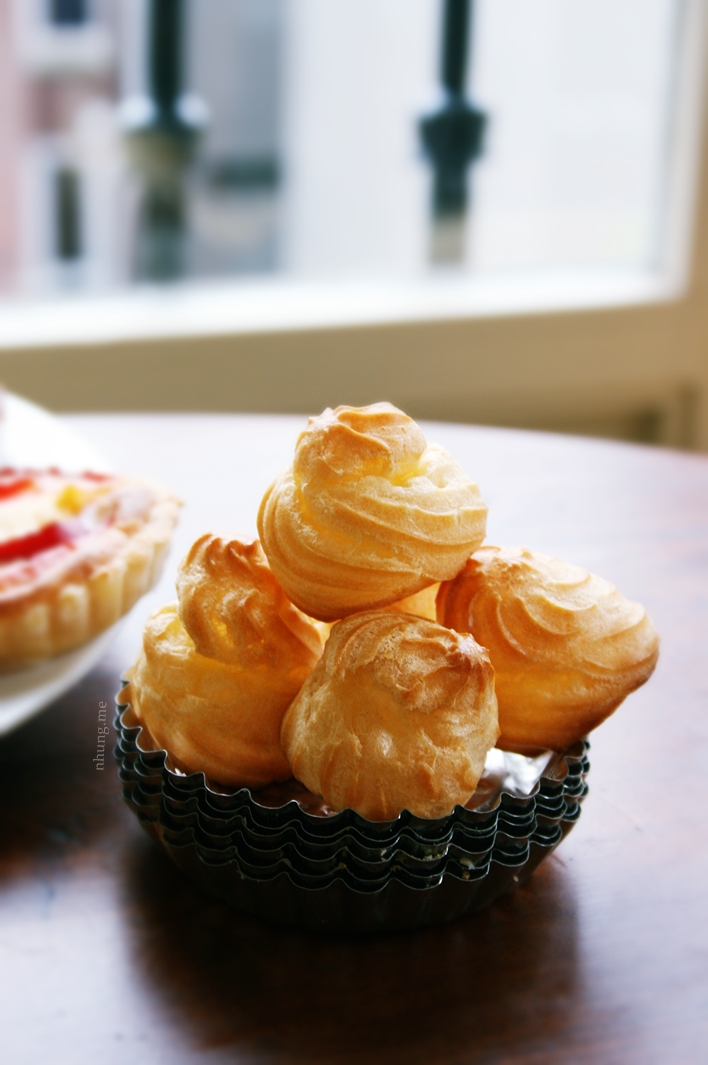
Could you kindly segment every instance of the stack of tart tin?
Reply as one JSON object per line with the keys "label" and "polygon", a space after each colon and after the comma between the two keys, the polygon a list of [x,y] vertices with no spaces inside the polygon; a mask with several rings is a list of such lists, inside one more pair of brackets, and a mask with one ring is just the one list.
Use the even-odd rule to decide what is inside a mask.
{"label": "stack of tart tin", "polygon": [[333,812],[295,781],[255,791],[223,788],[206,780],[203,773],[183,774],[173,766],[166,751],[152,749],[131,708],[119,693],[115,725],[119,737],[115,752],[125,799],[148,834],[160,844],[176,864],[207,891],[239,909],[282,923],[332,931],[362,932],[405,929],[443,922],[481,909],[522,884],[568,832],[580,815],[580,803],[587,792],[587,741],[579,741],[561,756],[549,751],[534,759],[501,751],[491,750],[478,789],[465,806],[457,806],[448,817],[431,820],[403,812],[393,821],[371,822],[350,809]]}

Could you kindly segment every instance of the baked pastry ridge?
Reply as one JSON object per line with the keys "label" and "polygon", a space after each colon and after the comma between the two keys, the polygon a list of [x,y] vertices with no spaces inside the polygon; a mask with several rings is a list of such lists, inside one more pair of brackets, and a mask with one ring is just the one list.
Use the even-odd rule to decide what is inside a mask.
{"label": "baked pastry ridge", "polygon": [[465,803],[477,786],[486,758],[498,735],[494,674],[486,653],[470,636],[462,636],[426,619],[387,610],[377,610],[352,615],[333,626],[323,657],[285,714],[280,738],[295,777],[335,809],[352,808],[370,820],[389,820],[406,808],[420,817],[435,818],[448,815],[457,803]]}
{"label": "baked pastry ridge", "polygon": [[291,773],[279,744],[280,723],[285,710],[322,654],[322,642],[317,627],[290,604],[271,572],[258,542],[248,545],[208,533],[195,542],[181,566],[177,580],[179,603],[168,604],[149,618],[145,628],[142,651],[130,675],[129,697],[136,715],[158,746],[168,750],[178,768],[191,772],[200,771],[221,784],[254,787],[289,778]]}
{"label": "baked pastry ridge", "polygon": [[478,549],[455,580],[441,584],[437,600],[437,621],[460,632],[469,632],[487,650],[495,671],[501,735],[496,746],[526,754],[546,748],[562,751],[602,722],[633,691],[649,678],[658,658],[659,638],[644,607],[623,597],[612,584],[580,567],[526,549],[486,546]]}
{"label": "baked pastry ridge", "polygon": [[243,666],[274,668],[301,673],[304,658],[311,668],[322,654],[322,641],[316,626],[289,601],[273,576],[259,542],[248,544],[206,533],[193,544],[179,569],[176,583],[180,618],[200,655]]}
{"label": "baked pastry ridge", "polygon": [[276,480],[263,497],[258,517],[259,534],[271,568],[291,600],[308,615],[331,622],[354,612],[385,606],[415,594],[433,583],[453,577],[485,536],[487,509],[476,486],[444,448],[428,443],[414,420],[386,402],[360,408],[342,406],[311,419],[297,442],[293,464]]}
{"label": "baked pastry ridge", "polygon": [[159,485],[127,476],[88,472],[76,475],[63,474],[57,470],[26,470],[0,469],[0,669],[11,669],[79,647],[118,620],[155,584],[160,575],[180,506],[178,500]]}

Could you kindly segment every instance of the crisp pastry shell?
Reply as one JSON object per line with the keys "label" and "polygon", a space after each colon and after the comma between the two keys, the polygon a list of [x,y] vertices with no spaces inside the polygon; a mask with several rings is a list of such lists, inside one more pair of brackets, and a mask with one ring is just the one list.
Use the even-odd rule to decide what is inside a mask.
{"label": "crisp pastry shell", "polygon": [[310,419],[296,446],[293,464],[267,489],[258,514],[259,535],[273,572],[292,602],[309,616],[332,622],[355,612],[387,606],[454,575],[484,538],[487,509],[477,487],[444,448],[428,443],[416,422],[390,404],[381,403],[362,408],[340,407]]}
{"label": "crisp pastry shell", "polygon": [[207,532],[194,543],[180,566],[177,579],[178,603],[169,604],[154,612],[146,622],[141,653],[131,673],[134,711],[158,743],[169,751],[176,765],[188,772],[201,771],[225,784],[255,787],[288,778],[291,772],[279,744],[282,716],[323,652],[318,628],[291,605],[273,576],[257,541],[249,545]]}
{"label": "crisp pastry shell", "polygon": [[447,815],[457,803],[464,803],[476,788],[489,749],[493,748],[498,732],[493,672],[486,654],[469,636],[462,637],[427,619],[384,609],[351,615],[333,627],[322,658],[286,712],[281,731],[282,746],[296,778],[335,809],[352,808],[369,820],[389,820],[406,808],[419,817],[433,818]]}
{"label": "crisp pastry shell", "polygon": [[631,692],[647,681],[657,662],[660,638],[643,606],[625,599],[611,583],[578,566],[525,549],[484,546],[477,551],[454,580],[441,584],[437,599],[438,622],[462,632],[468,632],[486,648],[495,671],[501,735],[497,745],[507,750],[531,753],[545,748],[562,751],[600,725]]}
{"label": "crisp pastry shell", "polygon": [[260,786],[271,781],[287,779],[291,772],[278,743],[283,712],[303,679],[289,676],[275,682],[264,669],[249,671],[199,655],[179,619],[176,604],[168,604],[153,614],[146,625],[143,648],[134,667],[128,673],[130,684],[127,694],[141,723],[153,738],[157,746],[167,749],[175,765],[185,772],[203,771],[208,777],[229,785]]}

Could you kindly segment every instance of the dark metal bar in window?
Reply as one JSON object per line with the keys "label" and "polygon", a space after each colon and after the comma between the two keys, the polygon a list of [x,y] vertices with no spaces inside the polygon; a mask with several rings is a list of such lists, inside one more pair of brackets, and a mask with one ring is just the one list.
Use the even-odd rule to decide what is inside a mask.
{"label": "dark metal bar in window", "polygon": [[222,159],[212,163],[209,169],[209,181],[212,187],[219,189],[253,190],[254,189],[276,189],[281,179],[279,160],[268,156],[259,157]]}
{"label": "dark metal bar in window", "polygon": [[86,24],[89,16],[87,0],[49,0],[48,7],[49,20],[52,24],[60,26],[76,26]]}
{"label": "dark metal bar in window", "polygon": [[152,99],[156,106],[156,119],[162,126],[169,125],[181,126],[178,104],[182,89],[184,26],[184,6],[182,0],[151,0],[149,21],[148,79]]}
{"label": "dark metal bar in window", "polygon": [[473,7],[472,0],[444,0],[441,65],[440,75],[443,95],[442,104],[436,111],[420,119],[420,133],[424,152],[432,162],[433,172],[432,206],[433,226],[431,257],[434,261],[459,261],[464,255],[464,222],[468,206],[468,174],[470,165],[481,154],[487,116],[465,98],[468,75],[468,57],[472,33]]}
{"label": "dark metal bar in window", "polygon": [[193,158],[197,142],[205,121],[205,111],[195,99],[184,94],[184,5],[182,0],[150,0],[148,18],[147,97],[127,102],[124,108],[125,125],[131,159],[142,180],[143,187],[136,236],[135,272],[139,277],[163,280],[178,277],[187,272],[187,227],[184,182],[185,173]]}
{"label": "dark metal bar in window", "polygon": [[55,255],[61,261],[74,261],[81,258],[83,252],[82,243],[81,210],[81,188],[79,175],[75,169],[61,166],[54,174],[54,213]]}

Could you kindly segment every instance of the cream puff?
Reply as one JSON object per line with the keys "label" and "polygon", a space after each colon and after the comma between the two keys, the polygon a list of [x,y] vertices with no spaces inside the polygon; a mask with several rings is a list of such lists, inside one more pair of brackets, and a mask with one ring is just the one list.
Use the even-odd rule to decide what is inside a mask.
{"label": "cream puff", "polygon": [[391,604],[387,609],[393,610],[404,613],[409,613],[435,621],[437,617],[436,610],[437,595],[440,585],[436,583],[411,596]]}
{"label": "cream puff", "polygon": [[158,580],[180,507],[176,498],[159,486],[131,477],[102,473],[64,474],[55,469],[43,470],[0,469],[0,669],[12,669],[74,649],[96,636],[123,616]]}
{"label": "cream puff", "polygon": [[179,602],[165,606],[150,617],[145,627],[142,651],[129,677],[128,701],[157,746],[167,750],[178,768],[188,772],[201,771],[223,785],[256,787],[290,778],[290,769],[280,747],[279,736],[283,714],[320,657],[323,644],[317,627],[290,603],[273,576],[258,542],[249,545],[208,534],[196,541],[180,568],[177,583]]}
{"label": "cream puff", "polygon": [[297,779],[334,809],[352,808],[370,820],[389,820],[406,808],[419,817],[436,818],[449,814],[457,803],[464,804],[476,788],[488,753],[498,735],[494,674],[487,655],[469,635],[460,635],[426,619],[386,609],[355,614],[334,625],[322,658],[283,717],[281,737],[282,747]]}
{"label": "cream puff", "polygon": [[612,584],[575,565],[523,549],[486,546],[476,552],[456,579],[442,584],[437,597],[437,614],[439,623],[470,634],[487,650],[495,672],[501,734],[498,747],[527,754],[545,748],[562,751],[602,722],[630,693],[649,679],[658,658],[659,638],[644,607],[623,597]]}
{"label": "cream puff", "polygon": [[290,599],[304,612],[323,621],[333,621],[359,611],[386,606],[410,596],[439,581],[452,578],[484,539],[487,510],[478,488],[444,448],[427,442],[417,423],[387,402],[360,408],[341,406],[312,419],[298,439],[293,463],[265,493],[258,517],[259,535],[272,570]]}

